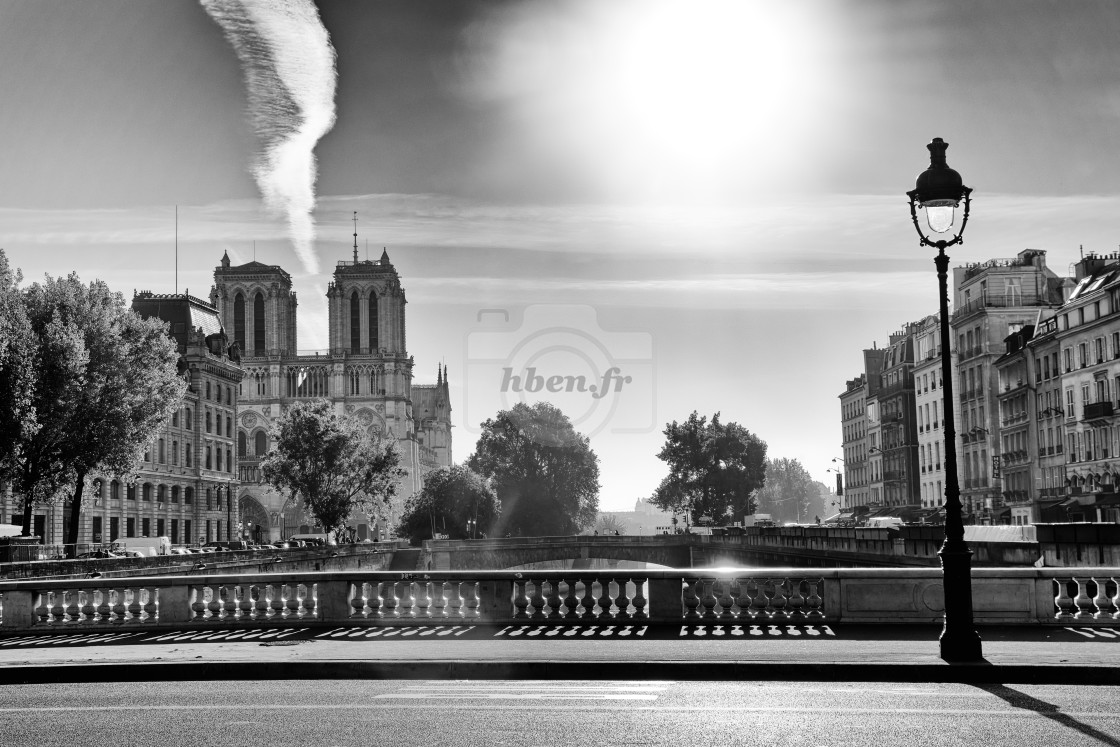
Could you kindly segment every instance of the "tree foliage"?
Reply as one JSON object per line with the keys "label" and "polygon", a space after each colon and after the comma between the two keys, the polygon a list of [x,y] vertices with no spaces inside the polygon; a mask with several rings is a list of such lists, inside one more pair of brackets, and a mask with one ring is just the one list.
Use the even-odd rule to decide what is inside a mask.
{"label": "tree foliage", "polygon": [[35,370],[35,344],[19,284],[22,278],[18,270],[11,270],[5,252],[0,248],[0,476],[10,477],[23,444],[37,429],[32,398]]}
{"label": "tree foliage", "polygon": [[[413,543],[432,538],[434,532],[447,535],[451,539],[464,539],[490,533],[500,513],[500,504],[496,493],[484,478],[466,466],[455,465],[434,470],[426,475],[423,489],[408,499],[395,533],[398,537],[406,537]],[[474,522],[472,531],[468,522]]]}
{"label": "tree foliage", "polygon": [[766,462],[766,485],[757,493],[758,511],[771,514],[775,522],[810,522],[820,513],[818,488],[807,471],[797,459],[779,458]]}
{"label": "tree foliage", "polygon": [[593,525],[598,508],[599,480],[598,458],[591,448],[587,437],[575,431],[569,419],[557,407],[545,402],[531,404],[519,403],[484,422],[475,452],[467,461],[468,466],[491,481],[501,504],[501,515],[493,529],[496,536],[506,533],[533,536],[562,535],[574,534]]}
{"label": "tree foliage", "polygon": [[264,480],[279,492],[288,494],[295,500],[302,499],[305,507],[328,532],[339,532],[352,512],[359,511],[368,515],[377,515],[398,491],[398,481],[407,474],[399,465],[400,457],[395,440],[368,435],[359,421],[351,417],[339,415],[328,400],[313,400],[292,405],[273,425],[271,435],[276,446],[261,460],[261,470]]}
{"label": "tree foliage", "polygon": [[68,544],[77,542],[83,491],[87,478],[95,472],[122,476],[134,471],[152,440],[182,399],[186,385],[177,374],[178,351],[162,320],[142,318],[126,306],[123,296],[98,280],[84,285],[75,273],[65,278],[48,278],[25,289],[21,298],[33,345],[34,375],[30,388],[31,415],[10,453],[7,475],[23,501],[23,534],[29,534],[33,504],[53,500],[66,488],[73,488]]}
{"label": "tree foliage", "polygon": [[737,423],[721,423],[718,411],[710,420],[694,411],[686,421],[668,423],[663,432],[667,439],[657,457],[669,465],[669,474],[662,481],[649,500],[663,510],[690,515],[693,524],[699,516],[709,516],[718,521],[755,512],[753,495],[765,482],[766,443]]}

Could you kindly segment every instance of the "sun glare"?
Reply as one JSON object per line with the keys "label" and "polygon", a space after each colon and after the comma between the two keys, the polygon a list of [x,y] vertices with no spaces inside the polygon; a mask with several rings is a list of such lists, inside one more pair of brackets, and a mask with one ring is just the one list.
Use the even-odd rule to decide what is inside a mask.
{"label": "sun glare", "polygon": [[[684,3],[667,0],[626,6],[629,12],[607,21],[603,28],[603,67],[593,72],[588,84],[599,89],[599,111],[592,120],[614,120],[613,155],[623,157],[627,169],[653,158],[655,169],[693,188],[700,184],[732,186],[745,177],[772,180],[775,169],[788,169],[815,122],[822,116],[829,92],[824,82],[828,67],[820,57],[825,45],[819,37],[820,20],[786,4],[728,0],[704,0]],[[740,171],[749,165],[750,175]]]}

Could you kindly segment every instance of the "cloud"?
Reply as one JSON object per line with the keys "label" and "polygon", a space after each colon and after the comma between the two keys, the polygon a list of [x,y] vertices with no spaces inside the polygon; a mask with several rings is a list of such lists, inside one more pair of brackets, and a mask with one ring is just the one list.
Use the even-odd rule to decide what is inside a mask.
{"label": "cloud", "polygon": [[291,241],[307,273],[318,272],[318,260],[314,249],[315,225],[312,215],[315,203],[316,160],[313,151],[318,140],[331,129],[335,121],[336,55],[314,5],[308,0],[201,0],[203,7],[222,28],[243,65],[249,96],[250,117],[263,148],[252,168],[267,209],[285,217]]}

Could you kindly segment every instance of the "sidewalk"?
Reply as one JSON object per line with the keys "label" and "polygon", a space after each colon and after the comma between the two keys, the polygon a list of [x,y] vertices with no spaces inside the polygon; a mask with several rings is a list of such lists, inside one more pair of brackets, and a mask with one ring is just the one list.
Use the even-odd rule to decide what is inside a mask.
{"label": "sidewalk", "polygon": [[521,626],[472,626],[288,628],[240,630],[95,633],[0,637],[0,679],[9,682],[33,682],[391,678],[441,679],[754,680],[1097,684],[1120,685],[1120,629],[1088,624],[1065,627],[992,627],[982,629],[985,662],[949,665],[938,657],[939,626],[698,625],[650,627],[534,624]]}

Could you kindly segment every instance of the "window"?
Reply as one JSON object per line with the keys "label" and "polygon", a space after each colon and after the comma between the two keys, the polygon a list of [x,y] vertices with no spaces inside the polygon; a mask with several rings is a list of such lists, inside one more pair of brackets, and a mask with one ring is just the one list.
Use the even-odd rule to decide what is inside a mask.
{"label": "window", "polygon": [[211,382],[206,380],[205,385],[205,398],[208,400],[212,399],[211,388]]}
{"label": "window", "polygon": [[160,484],[157,489],[157,498],[158,502],[162,503],[166,501],[167,489],[166,485]]}
{"label": "window", "polygon": [[243,457],[247,456],[247,438],[244,431],[239,431],[238,438],[238,456]]}
{"label": "window", "polygon": [[126,500],[136,500],[136,494],[137,490],[136,485],[133,483],[126,486]]}
{"label": "window", "polygon": [[211,488],[206,488],[206,510],[213,510],[213,496]]}
{"label": "window", "polygon": [[369,306],[368,313],[368,338],[370,351],[373,352],[379,349],[379,339],[378,328],[379,324],[378,317],[378,305],[379,301],[375,292],[371,289],[368,302]]}
{"label": "window", "polygon": [[233,467],[232,453],[232,449],[228,448],[226,450],[226,470],[229,474],[233,472],[232,465]]}
{"label": "window", "polygon": [[152,501],[153,486],[149,483],[144,483],[142,490],[142,501]]}
{"label": "window", "polygon": [[184,488],[184,496],[183,501],[184,505],[192,505],[193,501],[193,488],[189,487]]}
{"label": "window", "polygon": [[192,429],[192,412],[188,407],[185,412],[185,426],[188,430]]}
{"label": "window", "polygon": [[225,434],[227,438],[232,438],[232,423],[233,417],[229,414],[226,419],[226,434]]}
{"label": "window", "polygon": [[165,442],[163,438],[158,439],[157,450],[158,461],[161,465],[166,463],[165,454]]}
{"label": "window", "polygon": [[222,489],[218,488],[216,491],[216,509],[221,510],[223,506],[222,505]]}
{"label": "window", "polygon": [[1078,348],[1078,361],[1079,367],[1083,368],[1088,365],[1087,348],[1086,343],[1079,343]]}
{"label": "window", "polygon": [[184,531],[183,538],[185,543],[192,543],[194,540],[191,534],[192,525],[192,521],[189,519],[184,519]]}
{"label": "window", "polygon": [[237,343],[242,351],[248,351],[246,344],[246,318],[245,299],[242,293],[238,292],[234,301],[234,342]]}
{"label": "window", "polygon": [[1096,338],[1095,342],[1096,350],[1097,363],[1102,363],[1105,358],[1105,343],[1104,338]]}
{"label": "window", "polygon": [[111,500],[119,500],[121,496],[120,489],[120,483],[115,479],[110,482],[110,492],[109,496]]}
{"label": "window", "polygon": [[222,432],[222,416],[220,412],[215,412],[215,431],[219,436]]}
{"label": "window", "polygon": [[170,502],[177,505],[180,501],[180,487],[176,485],[177,486],[172,486],[170,493]]}
{"label": "window", "polygon": [[262,456],[266,454],[268,450],[268,441],[266,433],[262,430],[258,430],[254,437],[254,454],[257,456]]}
{"label": "window", "polygon": [[1072,348],[1065,348],[1063,351],[1064,365],[1064,369],[1068,374],[1072,369]]}
{"label": "window", "polygon": [[135,518],[126,518],[126,537],[129,538],[135,537]]}
{"label": "window", "polygon": [[360,326],[361,322],[360,305],[360,299],[356,290],[351,294],[350,303],[350,332],[351,352],[357,354],[360,350],[361,333]]}
{"label": "window", "polygon": [[177,441],[173,441],[172,444],[171,455],[171,459],[172,465],[179,465],[179,446]]}
{"label": "window", "polygon": [[212,469],[212,453],[211,446],[207,445],[205,448],[205,456],[204,469]]}
{"label": "window", "polygon": [[212,433],[212,415],[210,411],[205,412],[205,433]]}
{"label": "window", "polygon": [[216,388],[216,399],[217,403],[222,404],[222,388],[219,384]]}
{"label": "window", "polygon": [[192,455],[192,450],[189,445],[185,449],[185,467],[191,467],[193,458]]}
{"label": "window", "polygon": [[178,427],[179,423],[179,412],[177,409],[172,415],[172,427]]}
{"label": "window", "polygon": [[147,537],[151,536],[150,534],[151,520],[148,518],[143,518],[141,521],[141,537]]}
{"label": "window", "polygon": [[266,349],[265,330],[265,311],[264,296],[259,290],[254,297],[253,307],[254,349],[257,355],[263,355]]}

